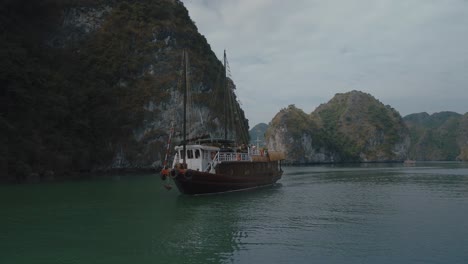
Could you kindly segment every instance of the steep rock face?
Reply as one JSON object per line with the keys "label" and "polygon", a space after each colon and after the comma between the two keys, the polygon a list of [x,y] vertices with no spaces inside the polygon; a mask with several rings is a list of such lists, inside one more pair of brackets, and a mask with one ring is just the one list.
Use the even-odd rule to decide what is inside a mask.
{"label": "steep rock face", "polygon": [[301,110],[291,106],[280,111],[273,120],[267,134],[268,147],[285,151],[289,160],[294,163],[336,162],[353,161],[367,162],[384,161],[400,161],[405,159],[410,142],[408,132],[398,112],[392,108],[384,105],[370,95],[357,91],[353,91],[345,94],[338,94],[327,103],[319,106],[312,114],[308,115]]}
{"label": "steep rock face", "polygon": [[62,14],[62,21],[57,31],[52,35],[48,41],[48,44],[54,47],[62,48],[68,45],[73,45],[81,41],[85,40],[88,35],[100,29],[108,16],[112,13],[113,6],[106,4],[100,4],[102,5],[80,6],[72,6],[64,8]]}
{"label": "steep rock face", "polygon": [[466,160],[466,149],[468,136],[467,127],[466,114],[463,116],[457,113],[451,112],[439,112],[431,115],[423,113],[412,114],[404,117],[404,121],[410,131],[412,144],[410,150],[409,155],[411,159],[419,160],[436,161]]}
{"label": "steep rock face", "polygon": [[286,162],[295,164],[320,163],[338,162],[342,161],[341,157],[334,152],[325,147],[317,135],[321,134],[316,122],[300,109],[296,108],[293,104],[283,109],[273,118],[265,134],[267,144],[267,148],[284,152],[286,156]]}
{"label": "steep rock face", "polygon": [[353,157],[359,156],[359,160],[364,161],[382,161],[405,160],[410,141],[409,134],[399,113],[390,106],[386,106],[369,94],[357,91],[353,91],[345,94],[338,94],[326,104],[319,106],[312,114],[313,118],[317,119],[328,132],[332,134],[337,138],[343,138],[345,142],[347,154]]}
{"label": "steep rock face", "polygon": [[[216,57],[206,40],[198,31],[181,1],[173,0],[153,0],[131,1],[103,0],[46,1],[5,0],[0,5],[1,20],[6,32],[0,40],[1,56],[3,62],[0,81],[5,87],[5,93],[0,94],[2,113],[10,113],[0,117],[1,138],[8,138],[0,150],[0,168],[4,175],[12,175],[20,180],[32,173],[43,175],[45,171],[55,171],[56,175],[76,171],[115,168],[147,168],[161,164],[171,124],[175,124],[175,141],[180,140],[182,109],[181,65],[183,48],[189,53],[192,95],[189,132],[191,137],[201,134],[220,135],[223,130],[222,102],[223,94],[219,87],[222,80],[222,64]],[[249,125],[232,92],[231,98],[237,113],[228,118],[237,122],[236,138],[247,134]],[[229,80],[230,86],[234,89],[234,84]]]}
{"label": "steep rock face", "polygon": [[457,139],[457,143],[460,148],[460,153],[457,157],[457,160],[464,161],[468,161],[468,113],[465,113],[461,118],[459,128]]}

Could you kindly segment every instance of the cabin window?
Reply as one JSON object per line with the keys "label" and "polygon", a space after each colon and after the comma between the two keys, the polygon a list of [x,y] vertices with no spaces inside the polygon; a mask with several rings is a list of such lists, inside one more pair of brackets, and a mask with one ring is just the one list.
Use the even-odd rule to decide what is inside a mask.
{"label": "cabin window", "polygon": [[189,159],[193,159],[193,151],[191,150],[187,150],[187,158]]}
{"label": "cabin window", "polygon": [[200,151],[201,150],[197,149],[195,151],[195,157],[197,160],[200,156]]}
{"label": "cabin window", "polygon": [[185,157],[185,153],[182,151],[180,151],[179,155],[181,159],[184,159]]}

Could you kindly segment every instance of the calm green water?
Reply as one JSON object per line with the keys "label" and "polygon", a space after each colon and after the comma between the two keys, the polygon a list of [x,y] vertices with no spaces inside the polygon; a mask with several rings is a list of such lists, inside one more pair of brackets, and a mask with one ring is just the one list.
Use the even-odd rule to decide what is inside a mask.
{"label": "calm green water", "polygon": [[193,197],[179,195],[176,189],[169,191],[164,189],[159,178],[153,175],[136,176],[122,175],[99,180],[57,183],[0,186],[0,263],[179,263],[468,263],[468,164],[448,163],[425,163],[410,167],[399,165],[386,165],[286,167],[283,179],[275,186],[249,191],[217,195]]}

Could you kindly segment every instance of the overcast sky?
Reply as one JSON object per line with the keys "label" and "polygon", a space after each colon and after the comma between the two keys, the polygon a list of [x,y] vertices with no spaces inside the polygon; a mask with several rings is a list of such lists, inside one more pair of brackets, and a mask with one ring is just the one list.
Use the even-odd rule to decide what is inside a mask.
{"label": "overcast sky", "polygon": [[310,114],[317,106],[330,100],[335,94],[356,90],[369,93],[385,104],[389,104],[403,115],[420,112],[454,111],[462,114],[468,112],[468,0],[250,0],[183,0],[192,19],[220,59],[225,48],[227,51],[232,77],[237,87],[237,93],[251,127],[261,122],[268,123],[281,109],[293,104]]}

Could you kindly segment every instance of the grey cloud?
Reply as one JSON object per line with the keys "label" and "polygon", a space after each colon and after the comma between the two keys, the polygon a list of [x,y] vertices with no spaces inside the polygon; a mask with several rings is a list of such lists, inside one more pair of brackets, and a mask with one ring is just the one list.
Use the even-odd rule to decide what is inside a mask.
{"label": "grey cloud", "polygon": [[[468,2],[460,0],[430,1],[424,0],[385,0],[315,1],[245,0],[193,1],[184,1],[192,18],[220,58],[225,47],[228,51],[230,65],[234,80],[237,84],[237,92],[252,126],[259,122],[269,122],[279,109],[293,103],[309,112],[320,103],[326,102],[336,93],[357,89],[370,93],[383,102],[391,105],[403,114],[425,111],[432,112],[450,110],[462,113],[468,111],[468,86]],[[265,110],[259,110],[258,101],[251,96],[261,97]],[[323,102],[317,102],[317,98],[322,98]]]}

